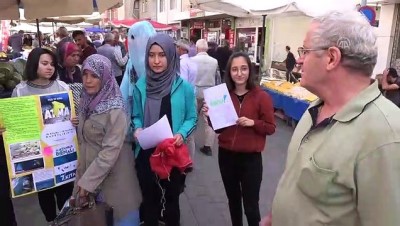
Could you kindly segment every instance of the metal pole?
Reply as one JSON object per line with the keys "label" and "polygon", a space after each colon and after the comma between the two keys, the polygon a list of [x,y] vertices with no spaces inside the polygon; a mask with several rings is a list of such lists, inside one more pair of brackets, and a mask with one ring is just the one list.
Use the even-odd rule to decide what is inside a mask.
{"label": "metal pole", "polygon": [[260,78],[261,78],[262,72],[261,72],[264,67],[264,61],[265,63],[264,54],[265,44],[266,28],[265,29],[266,21],[266,15],[263,15],[262,30],[261,37],[260,50],[260,71],[259,69],[260,74]]}
{"label": "metal pole", "polygon": [[37,33],[39,44],[40,49],[42,46],[42,42],[40,32],[39,23],[39,19],[36,19]]}

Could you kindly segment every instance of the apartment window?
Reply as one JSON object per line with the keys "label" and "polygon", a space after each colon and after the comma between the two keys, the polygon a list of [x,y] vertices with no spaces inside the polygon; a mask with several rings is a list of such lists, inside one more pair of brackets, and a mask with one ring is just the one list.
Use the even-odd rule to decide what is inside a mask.
{"label": "apartment window", "polygon": [[163,12],[165,11],[165,0],[160,0],[160,10],[158,11]]}
{"label": "apartment window", "polygon": [[177,0],[170,0],[170,10],[176,9],[177,2],[175,1]]}
{"label": "apartment window", "polygon": [[147,0],[143,0],[142,5],[142,11],[143,13],[147,12],[148,3]]}
{"label": "apartment window", "polygon": [[134,9],[139,9],[139,3],[140,5],[139,0],[135,0],[134,3]]}

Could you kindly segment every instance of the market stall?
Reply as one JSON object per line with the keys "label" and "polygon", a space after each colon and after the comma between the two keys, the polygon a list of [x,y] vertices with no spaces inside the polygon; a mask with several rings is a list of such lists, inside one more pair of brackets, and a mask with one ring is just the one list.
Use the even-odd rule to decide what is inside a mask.
{"label": "market stall", "polygon": [[273,100],[274,108],[280,113],[287,119],[292,120],[296,122],[299,121],[311,102],[316,100],[318,96],[316,96],[304,88],[300,87],[299,83],[294,84],[284,81],[276,79],[262,79],[261,83],[263,90],[267,92],[271,96]]}

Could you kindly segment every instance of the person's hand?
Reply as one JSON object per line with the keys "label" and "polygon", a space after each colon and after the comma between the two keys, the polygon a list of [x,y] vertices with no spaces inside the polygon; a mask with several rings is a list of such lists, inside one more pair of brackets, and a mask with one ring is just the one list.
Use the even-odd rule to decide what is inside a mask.
{"label": "person's hand", "polygon": [[77,127],[79,125],[79,121],[78,117],[73,117],[72,119],[71,117],[71,122],[74,127]]}
{"label": "person's hand", "polygon": [[245,127],[250,127],[254,126],[254,120],[249,119],[245,117],[241,117],[237,120],[236,124],[237,122],[237,126],[238,125]]}
{"label": "person's hand", "polygon": [[89,192],[84,189],[85,188],[79,187],[78,189],[78,193],[79,197],[84,197],[88,196]]}
{"label": "person's hand", "polygon": [[134,139],[137,140],[138,140],[138,137],[139,133],[144,129],[141,128],[139,128],[135,130],[134,135]]}
{"label": "person's hand", "polygon": [[175,137],[174,138],[175,140],[174,145],[179,146],[181,146],[183,143],[183,138],[181,134],[177,134],[173,136]]}
{"label": "person's hand", "polygon": [[201,109],[201,111],[202,111],[204,115],[208,117],[209,116],[208,113],[209,108],[205,101],[204,100],[203,105]]}
{"label": "person's hand", "polygon": [[272,226],[272,215],[271,213],[269,214],[263,218],[261,220],[259,224],[259,226]]}

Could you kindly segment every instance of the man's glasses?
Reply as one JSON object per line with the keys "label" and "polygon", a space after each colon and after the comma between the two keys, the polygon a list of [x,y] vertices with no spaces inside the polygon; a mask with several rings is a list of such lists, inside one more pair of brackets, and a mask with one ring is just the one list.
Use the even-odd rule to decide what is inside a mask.
{"label": "man's glasses", "polygon": [[302,57],[306,56],[309,52],[314,51],[326,50],[330,47],[326,47],[324,48],[318,48],[314,49],[310,48],[299,48],[298,51],[299,56]]}

